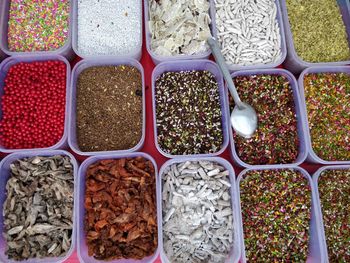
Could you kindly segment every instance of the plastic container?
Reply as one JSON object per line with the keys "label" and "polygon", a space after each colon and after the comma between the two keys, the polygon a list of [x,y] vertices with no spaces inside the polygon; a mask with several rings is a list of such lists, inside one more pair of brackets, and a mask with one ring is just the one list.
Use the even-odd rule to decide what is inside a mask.
{"label": "plastic container", "polygon": [[[277,8],[276,19],[278,23],[280,31],[281,41],[281,58],[275,62],[273,62],[266,64],[257,64],[244,66],[236,64],[234,65],[227,64],[228,67],[230,71],[244,70],[255,69],[265,69],[277,67],[281,65],[285,60],[287,55],[287,50],[285,33],[283,20],[282,13],[279,0],[275,0],[275,1]],[[212,28],[213,36],[217,39],[216,18],[216,10],[214,0],[210,0],[212,6],[211,10],[212,24]]]}
{"label": "plastic container", "polygon": [[[162,62],[170,61],[170,60],[174,61],[185,60],[196,59],[194,60],[202,59],[206,59],[210,57],[211,51],[209,47],[207,52],[201,54],[191,55],[184,55],[164,56],[156,55],[153,51],[151,47],[151,42],[152,36],[149,27],[149,21],[150,17],[149,12],[149,0],[144,0],[144,16],[145,32],[146,48],[151,57],[153,61],[156,65]],[[212,7],[213,9],[212,4],[210,4],[209,15],[213,15]],[[210,26],[211,32],[212,30],[212,23]],[[210,2],[213,0],[207,0]]]}
{"label": "plastic container", "polygon": [[140,60],[142,55],[142,44],[143,40],[142,35],[143,26],[142,21],[142,1],[140,0],[140,28],[141,26],[140,33],[140,46],[132,52],[123,54],[124,55],[114,55],[110,54],[106,55],[86,55],[80,52],[78,48],[78,1],[73,1],[72,8],[72,18],[73,16],[72,23],[72,47],[74,51],[79,57],[92,59],[93,58],[106,59],[110,58],[119,59],[123,59],[132,58],[138,60]]}
{"label": "plastic container", "polygon": [[[64,57],[57,55],[44,55],[36,56],[17,56],[9,57],[3,61],[0,65],[0,102],[4,92],[4,80],[10,67],[14,65],[22,62],[26,62],[28,63],[38,61],[42,61],[55,60],[64,62],[66,65],[66,100],[65,119],[64,130],[62,138],[55,145],[48,147],[44,148],[28,149],[8,149],[4,147],[4,146],[0,144],[0,152],[8,153],[15,152],[19,152],[25,150],[50,150],[66,148],[68,146],[67,141],[67,135],[68,131],[67,128],[69,116],[68,113],[69,106],[70,84],[71,68],[69,63]],[[0,108],[0,121],[2,118],[2,108]]]}
{"label": "plastic container", "polygon": [[242,230],[242,253],[241,262],[247,262],[245,250],[245,247],[242,214],[241,209],[242,205],[240,199],[240,183],[244,175],[248,172],[254,170],[278,170],[289,169],[301,172],[309,183],[311,188],[311,212],[309,246],[309,250],[308,254],[307,263],[320,263],[324,262],[325,257],[325,253],[324,248],[322,244],[322,231],[320,223],[319,204],[317,201],[315,189],[311,176],[302,168],[296,166],[294,167],[282,166],[278,168],[274,168],[272,165],[268,167],[262,168],[246,169],[240,173],[237,179],[237,189],[239,195],[240,211],[240,226]]}
{"label": "plastic container", "polygon": [[305,120],[304,125],[306,141],[308,152],[307,161],[313,163],[326,164],[324,165],[335,164],[350,164],[350,160],[346,161],[330,161],[324,160],[317,156],[313,149],[311,139],[310,130],[308,122],[308,115],[307,111],[306,104],[304,89],[304,78],[306,74],[319,73],[333,73],[340,72],[346,73],[350,75],[350,67],[346,66],[335,66],[337,67],[329,66],[325,67],[319,66],[317,67],[313,67],[305,69],[300,75],[298,81],[301,98],[302,113],[304,114],[304,118]]}
{"label": "plastic container", "polygon": [[324,248],[325,254],[325,261],[323,262],[327,263],[329,262],[328,257],[328,248],[326,238],[325,230],[323,220],[322,208],[321,204],[319,191],[318,188],[318,184],[319,178],[324,171],[329,170],[350,170],[350,165],[344,165],[342,166],[336,165],[332,166],[326,166],[322,167],[315,172],[312,178],[314,184],[315,190],[319,211],[320,219],[319,218],[321,233],[322,233],[321,237],[321,241]]}
{"label": "plastic container", "polygon": [[85,263],[94,263],[103,262],[88,256],[88,249],[85,241],[86,237],[84,229],[85,203],[84,199],[85,197],[85,178],[86,172],[89,166],[94,163],[101,160],[110,159],[132,158],[139,157],[143,157],[149,160],[153,163],[155,170],[156,183],[157,195],[156,197],[157,201],[157,213],[158,235],[158,247],[154,254],[141,260],[126,259],[122,259],[109,261],[111,263],[149,263],[154,262],[157,257],[158,257],[160,244],[161,241],[159,233],[161,233],[161,210],[159,210],[160,197],[158,194],[159,184],[157,179],[158,175],[157,171],[158,171],[156,163],[153,158],[149,155],[145,153],[139,152],[122,154],[110,154],[95,156],[90,157],[84,161],[81,165],[79,169],[78,186],[78,192],[77,199],[80,205],[76,207],[77,209],[78,222],[77,229],[77,243],[78,255],[80,262]]}
{"label": "plastic container", "polygon": [[[68,141],[69,145],[74,152],[80,155],[86,156],[93,155],[111,154],[126,153],[137,151],[143,146],[145,139],[146,119],[145,96],[145,88],[144,71],[142,65],[137,61],[133,59],[122,59],[104,58],[99,59],[86,59],[82,60],[76,64],[72,71],[71,88],[70,101],[69,115],[70,117],[68,125]],[[112,65],[116,66],[119,65],[128,65],[132,66],[136,68],[140,71],[142,79],[142,98],[143,110],[142,117],[143,121],[142,130],[142,136],[140,140],[137,145],[130,149],[124,150],[109,151],[105,151],[85,152],[80,150],[77,140],[76,127],[76,102],[77,98],[76,93],[76,89],[78,78],[81,72],[86,69],[90,67],[97,66],[105,66]]]}
{"label": "plastic container", "polygon": [[230,182],[232,186],[230,190],[231,202],[233,213],[234,239],[234,243],[230,252],[228,256],[225,261],[225,263],[230,263],[228,262],[236,263],[239,261],[241,254],[241,235],[242,235],[240,223],[241,218],[240,217],[239,198],[236,186],[235,172],[231,164],[223,158],[219,157],[179,157],[181,158],[171,159],[164,163],[160,170],[159,174],[158,183],[159,187],[158,189],[159,203],[158,203],[160,219],[160,231],[159,229],[160,237],[160,255],[162,262],[166,263],[170,263],[170,262],[164,250],[163,245],[163,224],[162,211],[162,200],[161,200],[163,184],[162,181],[165,170],[170,166],[174,164],[182,163],[188,161],[208,161],[215,162],[226,168],[229,172],[229,176]]}
{"label": "plastic container", "polygon": [[286,70],[282,69],[262,69],[258,70],[245,70],[235,72],[231,74],[232,78],[239,76],[262,75],[279,75],[284,76],[288,79],[290,84],[290,88],[292,91],[295,105],[295,109],[297,118],[297,130],[299,141],[299,150],[298,156],[294,163],[288,164],[261,165],[253,165],[243,162],[238,155],[236,149],[233,137],[233,131],[231,128],[229,133],[231,142],[231,155],[237,165],[247,168],[267,167],[272,167],[279,168],[277,167],[295,166],[299,165],[303,163],[307,156],[307,150],[308,152],[305,136],[305,129],[304,125],[305,121],[304,116],[305,115],[303,110],[299,92],[297,82],[295,78],[291,73]]}
{"label": "plastic container", "polygon": [[[286,4],[286,0],[281,0],[282,17],[284,22],[286,39],[287,47],[287,56],[284,66],[289,70],[295,74],[299,74],[303,70],[308,67],[317,66],[328,66],[332,67],[334,66],[350,64],[350,59],[346,61],[331,62],[327,62],[313,63],[304,61],[300,58],[296,52],[293,39],[293,35],[291,29],[290,23],[289,22],[287,8]],[[350,5],[348,0],[337,0],[343,19],[346,29],[348,36],[349,46],[350,44]]]}
{"label": "plastic container", "polygon": [[[204,157],[215,156],[219,155],[224,152],[227,146],[229,141],[228,132],[228,121],[229,117],[228,113],[228,98],[227,91],[224,87],[223,76],[220,70],[217,65],[213,62],[209,60],[180,60],[174,61],[164,62],[156,66],[152,74],[152,94],[153,114],[153,118],[154,138],[156,147],[159,152],[165,157],[170,158],[188,156]],[[187,71],[190,70],[206,70],[212,73],[215,77],[217,81],[219,89],[221,109],[222,113],[222,121],[223,143],[221,148],[218,152],[209,154],[176,155],[169,154],[165,152],[161,149],[157,139],[158,135],[156,123],[157,116],[156,115],[156,108],[155,91],[156,79],[162,74],[166,72],[172,72]]]}
{"label": "plastic container", "polygon": [[[76,208],[79,203],[76,203],[77,187],[77,179],[78,165],[74,157],[69,153],[65,151],[61,150],[46,150],[42,151],[34,150],[32,151],[25,151],[17,153],[13,153],[9,155],[2,160],[0,164],[0,174],[1,172],[0,181],[0,210],[3,211],[3,205],[7,195],[6,188],[6,184],[10,176],[10,164],[19,159],[36,156],[48,156],[61,155],[68,156],[71,160],[73,166],[74,172],[74,197],[73,220],[73,226],[71,247],[67,253],[64,257],[48,257],[40,259],[38,258],[34,258],[22,261],[9,260],[5,254],[6,246],[6,241],[2,234],[0,237],[0,261],[10,263],[24,262],[29,263],[53,263],[64,262],[71,256],[75,249],[76,243],[76,223],[77,225],[76,216]],[[3,212],[0,215],[0,232],[3,233]]]}
{"label": "plastic container", "polygon": [[0,49],[5,53],[10,56],[17,56],[28,55],[32,56],[51,55],[61,55],[65,57],[70,60],[74,58],[74,53],[72,49],[72,45],[71,41],[72,35],[72,3],[76,1],[71,0],[70,3],[69,27],[68,37],[65,44],[60,48],[56,50],[52,51],[45,51],[23,52],[14,52],[9,50],[8,45],[8,37],[7,39],[8,29],[9,12],[10,4],[11,0],[3,0],[0,4]]}

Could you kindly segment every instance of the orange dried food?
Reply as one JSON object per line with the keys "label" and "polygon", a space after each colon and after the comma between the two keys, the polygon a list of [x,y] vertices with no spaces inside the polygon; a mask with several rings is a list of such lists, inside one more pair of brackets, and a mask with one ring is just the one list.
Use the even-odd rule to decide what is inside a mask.
{"label": "orange dried food", "polygon": [[115,160],[112,159],[99,161],[93,164],[87,169],[86,178],[85,207],[85,230],[89,256],[99,260],[109,260],[125,258],[140,259],[152,255],[155,251],[158,245],[157,239],[158,235],[157,226],[156,195],[156,186],[155,169],[152,162],[142,157],[135,158],[127,158]]}

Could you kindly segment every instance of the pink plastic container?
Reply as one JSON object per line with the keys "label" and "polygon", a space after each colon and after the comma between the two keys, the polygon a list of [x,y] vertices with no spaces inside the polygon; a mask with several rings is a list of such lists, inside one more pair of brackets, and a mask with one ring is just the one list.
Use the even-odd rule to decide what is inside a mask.
{"label": "pink plastic container", "polygon": [[242,204],[240,200],[240,183],[246,173],[253,170],[278,170],[289,169],[301,172],[309,183],[310,184],[312,197],[311,198],[311,216],[310,225],[309,250],[308,254],[307,263],[317,263],[324,262],[325,257],[325,253],[324,248],[322,244],[322,230],[320,222],[319,205],[316,195],[315,188],[311,177],[308,172],[301,168],[296,166],[295,167],[283,166],[276,168],[270,166],[268,167],[262,168],[246,169],[240,173],[237,179],[237,190],[239,195],[240,211],[240,226],[242,230],[242,253],[241,262],[245,263],[247,262],[245,250],[244,236],[242,215],[241,208]]}
{"label": "pink plastic container", "polygon": [[[134,51],[127,54],[119,55],[87,55],[80,52],[78,48],[78,18],[79,20],[78,13],[78,1],[72,1],[72,47],[74,51],[79,57],[84,58],[89,58],[91,59],[96,58],[105,59],[112,58],[124,60],[125,59],[132,58],[136,60],[140,60],[142,55],[142,41],[143,43],[142,35],[142,31],[143,27],[142,22],[142,15],[140,17],[140,24],[141,28],[140,33],[141,31],[140,37],[141,41],[139,42],[141,43],[139,47],[135,50]],[[142,1],[140,0],[140,13],[142,14]]]}
{"label": "pink plastic container", "polygon": [[161,210],[159,210],[160,197],[158,194],[159,184],[157,178],[158,178],[157,167],[156,163],[153,158],[149,155],[145,153],[139,152],[122,154],[110,154],[95,156],[90,157],[84,161],[81,165],[79,169],[78,186],[77,199],[80,205],[76,207],[77,218],[78,222],[77,227],[77,243],[78,255],[80,262],[85,263],[94,263],[103,262],[88,256],[88,249],[86,243],[86,237],[84,229],[84,225],[85,209],[84,205],[85,203],[85,178],[86,172],[89,166],[94,163],[101,160],[110,159],[132,158],[139,157],[143,157],[149,160],[153,163],[155,170],[156,183],[157,193],[157,213],[158,235],[158,248],[154,254],[141,260],[126,259],[122,259],[109,261],[111,263],[150,263],[155,261],[158,256],[161,239],[160,240],[161,226]]}
{"label": "pink plastic container", "polygon": [[[149,21],[150,17],[149,12],[149,2],[148,0],[144,0],[144,18],[145,30],[146,48],[152,59],[155,64],[172,60],[177,61],[181,60],[198,59],[205,59],[209,57],[211,53],[209,46],[208,48],[209,48],[207,52],[201,54],[191,55],[184,55],[164,56],[156,55],[151,48],[151,40],[152,36],[148,24],[149,26]],[[212,8],[213,8],[212,4],[210,4],[209,16],[213,14]],[[212,31],[212,23],[210,27]],[[213,0],[207,0],[210,2]]]}
{"label": "pink plastic container", "polygon": [[[287,55],[286,39],[285,38],[284,25],[282,15],[282,13],[279,0],[275,1],[277,8],[276,19],[278,23],[280,31],[281,41],[281,53],[282,55],[280,59],[275,62],[266,64],[259,64],[243,66],[241,65],[231,65],[227,64],[228,67],[230,71],[244,70],[255,69],[264,69],[277,67],[283,63]],[[214,0],[210,0],[212,7],[210,11],[211,11],[212,23],[212,29],[213,35],[216,39],[217,37],[216,20],[216,10]]]}
{"label": "pink plastic container", "polygon": [[276,168],[290,166],[295,166],[299,165],[304,162],[307,156],[308,151],[305,136],[305,120],[304,118],[305,114],[303,110],[299,92],[297,82],[295,78],[291,73],[286,70],[282,69],[261,69],[259,70],[246,70],[238,71],[232,74],[231,73],[232,78],[240,76],[263,75],[279,75],[284,76],[288,79],[290,84],[290,88],[293,94],[297,119],[297,130],[299,141],[299,153],[297,158],[294,163],[288,164],[262,165],[253,165],[243,162],[238,155],[236,149],[233,137],[233,131],[231,127],[229,132],[231,144],[231,155],[237,165],[247,168],[269,168],[273,167]]}
{"label": "pink plastic container", "polygon": [[70,4],[71,8],[70,7],[69,28],[68,37],[65,44],[60,48],[56,50],[52,51],[46,51],[24,52],[13,52],[8,49],[8,41],[7,37],[8,29],[9,11],[10,5],[11,0],[3,0],[0,4],[0,49],[5,53],[10,56],[16,56],[29,55],[33,56],[50,55],[61,55],[65,57],[70,60],[74,58],[74,53],[72,49],[71,39],[72,35],[72,3],[76,1],[70,0]]}
{"label": "pink plastic container", "polygon": [[[288,17],[288,13],[286,4],[286,0],[281,0],[282,17],[284,22],[286,39],[287,47],[287,56],[284,66],[289,70],[295,74],[299,74],[303,70],[308,67],[317,66],[328,66],[333,67],[333,66],[350,64],[350,60],[345,61],[331,62],[312,63],[304,61],[300,58],[296,52],[293,39],[293,35],[291,29]],[[346,29],[348,36],[349,46],[350,44],[350,5],[348,0],[337,0],[343,19]]]}
{"label": "pink plastic container", "polygon": [[[26,62],[28,63],[38,61],[42,61],[55,60],[64,62],[66,65],[66,106],[65,113],[66,111],[65,124],[64,131],[61,140],[54,145],[49,147],[44,148],[32,149],[8,149],[4,147],[4,146],[0,144],[0,152],[8,153],[15,152],[19,152],[25,150],[52,150],[60,148],[60,149],[68,147],[67,140],[67,135],[68,131],[67,129],[69,116],[68,112],[69,106],[70,80],[71,68],[69,63],[64,57],[57,55],[48,55],[32,56],[26,55],[28,56],[15,56],[9,57],[3,61],[0,65],[0,100],[4,93],[4,80],[10,67],[14,65],[22,62]],[[0,109],[0,119],[2,119],[2,109]]]}
{"label": "pink plastic container", "polygon": [[342,166],[336,165],[332,166],[326,166],[322,167],[316,171],[312,178],[314,184],[317,201],[319,210],[320,220],[320,227],[322,235],[321,236],[321,241],[324,248],[325,254],[325,261],[323,262],[327,263],[329,262],[328,257],[328,248],[326,240],[325,228],[324,227],[322,209],[318,187],[318,182],[321,175],[321,179],[322,177],[322,173],[327,170],[350,170],[350,165],[344,165]]}
{"label": "pink plastic container", "polygon": [[335,73],[337,72],[350,74],[350,66],[326,66],[328,67],[322,66],[316,66],[318,67],[313,67],[305,69],[300,75],[298,81],[301,98],[302,113],[304,114],[304,120],[305,118],[304,127],[305,131],[306,143],[308,148],[308,152],[307,161],[313,163],[317,163],[326,165],[333,164],[338,164],[336,165],[345,164],[350,164],[350,160],[346,161],[330,161],[324,160],[317,156],[313,149],[311,139],[310,132],[310,128],[308,122],[308,115],[307,111],[306,104],[304,89],[304,78],[306,74],[319,73]]}
{"label": "pink plastic container", "polygon": [[[143,146],[145,139],[146,119],[145,96],[145,88],[144,71],[142,65],[137,61],[133,59],[122,59],[104,58],[99,59],[85,59],[76,64],[72,72],[71,86],[70,101],[70,106],[68,116],[70,116],[68,127],[68,142],[73,151],[80,155],[86,156],[93,155],[99,155],[108,153],[111,154],[119,154],[132,152],[137,151]],[[140,71],[142,78],[142,90],[143,110],[143,114],[142,137],[137,145],[130,149],[115,151],[107,151],[84,152],[80,150],[77,140],[76,127],[76,89],[78,77],[82,71],[90,67],[97,66],[105,66],[108,65],[129,65],[135,67]]]}
{"label": "pink plastic container", "polygon": [[157,117],[156,114],[155,86],[156,80],[160,75],[166,72],[175,72],[193,70],[206,70],[210,72],[214,75],[216,79],[218,84],[220,97],[222,116],[222,121],[223,143],[221,148],[218,152],[210,154],[205,154],[187,155],[188,156],[204,157],[215,156],[219,155],[224,152],[229,142],[228,127],[229,114],[228,109],[228,98],[227,91],[224,87],[223,78],[221,71],[215,63],[209,60],[177,60],[179,61],[164,62],[156,66],[152,74],[152,92],[153,114],[153,123],[155,144],[158,151],[164,156],[168,158],[180,157],[187,156],[185,155],[175,155],[169,154],[165,152],[160,148],[157,137],[158,137],[156,122]]}
{"label": "pink plastic container", "polygon": [[162,199],[161,201],[163,183],[162,180],[165,172],[168,167],[174,164],[182,163],[188,161],[208,161],[215,162],[221,165],[226,168],[229,172],[229,177],[231,185],[232,185],[230,194],[231,196],[231,202],[233,213],[234,239],[234,243],[230,252],[225,261],[225,263],[230,263],[228,262],[236,263],[239,261],[241,254],[241,241],[242,229],[240,225],[241,217],[240,218],[239,198],[236,186],[235,172],[232,166],[229,162],[222,158],[218,157],[188,157],[179,157],[181,158],[171,159],[164,163],[160,170],[159,174],[158,183],[159,187],[158,189],[159,203],[158,203],[160,219],[160,228],[159,232],[161,237],[159,245],[160,247],[160,255],[162,262],[166,263],[170,263],[169,259],[165,253],[163,246],[163,228],[162,221],[163,223],[162,212]]}
{"label": "pink plastic container", "polygon": [[[6,241],[2,234],[0,237],[0,261],[10,263],[22,262],[31,263],[56,263],[63,262],[69,258],[72,254],[75,249],[76,243],[76,226],[77,222],[76,217],[76,211],[78,204],[75,197],[76,197],[78,189],[77,186],[77,179],[78,165],[74,157],[69,153],[65,151],[61,150],[48,150],[42,151],[35,150],[31,151],[25,151],[11,154],[6,157],[1,161],[0,166],[0,210],[3,211],[3,205],[7,195],[6,188],[6,184],[10,176],[10,164],[19,159],[36,156],[48,156],[61,155],[68,156],[71,160],[73,166],[74,172],[74,199],[73,222],[73,227],[71,247],[70,249],[64,257],[49,257],[41,259],[29,259],[25,261],[21,261],[9,260],[5,254],[6,246]],[[0,232],[3,233],[3,212],[0,215]]]}

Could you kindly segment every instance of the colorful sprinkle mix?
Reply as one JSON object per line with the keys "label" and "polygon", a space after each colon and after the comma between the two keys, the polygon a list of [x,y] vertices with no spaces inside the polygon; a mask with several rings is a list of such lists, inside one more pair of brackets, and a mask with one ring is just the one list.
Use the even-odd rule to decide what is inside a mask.
{"label": "colorful sprinkle mix", "polygon": [[58,49],[64,45],[68,37],[70,2],[69,0],[47,0],[43,1],[33,0],[11,0],[9,13],[8,30],[8,47],[10,51],[17,52],[50,51]]}
{"label": "colorful sprinkle mix", "polygon": [[214,75],[208,71],[182,71],[180,72],[168,72],[164,73],[157,78],[155,92],[158,141],[161,149],[167,153],[177,155],[214,153],[220,150],[223,143],[223,134],[221,121],[222,117],[220,102],[219,87]]}
{"label": "colorful sprinkle mix", "polygon": [[350,169],[345,170],[327,170],[322,173],[319,178],[318,183],[319,194],[321,203],[324,224],[328,249],[329,262],[350,262]]}
{"label": "colorful sprinkle mix", "polygon": [[[348,38],[346,29],[338,3],[343,1],[331,0],[286,0],[289,21],[291,26],[291,30],[293,35],[293,39],[296,52],[304,61],[313,62],[327,62],[344,61],[350,59],[350,52]],[[344,8],[346,8],[345,0],[344,2]]]}
{"label": "colorful sprinkle mix", "polygon": [[[297,130],[297,121],[293,96],[289,81],[285,76],[277,75],[253,75],[249,76],[240,76],[233,78],[241,99],[254,107],[258,115],[258,129],[252,138],[248,139],[241,137],[234,132],[234,138],[236,150],[239,157],[243,162],[253,165],[278,164],[292,163],[297,159],[298,153],[299,142]],[[235,106],[232,101],[231,106]]]}
{"label": "colorful sprinkle mix", "polygon": [[301,172],[290,170],[253,170],[247,172],[243,177],[240,183],[240,194],[243,222],[244,237],[246,256],[248,262],[305,262],[308,254],[309,230],[309,225],[311,214],[311,188],[307,180]]}
{"label": "colorful sprinkle mix", "polygon": [[313,149],[317,156],[325,160],[332,161],[343,161],[350,160],[350,75],[343,73],[319,73],[317,74],[307,74],[304,78],[304,83],[305,95],[308,117],[311,139]]}

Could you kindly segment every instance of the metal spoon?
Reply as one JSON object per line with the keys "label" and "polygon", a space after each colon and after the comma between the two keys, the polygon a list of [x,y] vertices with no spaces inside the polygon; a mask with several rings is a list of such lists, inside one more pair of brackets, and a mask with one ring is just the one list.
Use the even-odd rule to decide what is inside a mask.
{"label": "metal spoon", "polygon": [[222,55],[218,44],[214,37],[210,37],[207,41],[210,47],[218,65],[222,72],[230,91],[235,103],[235,107],[231,114],[231,124],[236,133],[241,136],[247,138],[251,138],[257,128],[257,116],[256,112],[253,107],[241,101],[237,92],[236,88],[234,84],[231,76],[228,70],[224,59]]}

